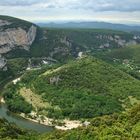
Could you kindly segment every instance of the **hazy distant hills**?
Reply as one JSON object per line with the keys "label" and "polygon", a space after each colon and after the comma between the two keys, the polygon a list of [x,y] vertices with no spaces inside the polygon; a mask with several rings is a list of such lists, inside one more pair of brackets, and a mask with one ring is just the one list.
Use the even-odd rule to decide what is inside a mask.
{"label": "hazy distant hills", "polygon": [[132,26],[121,24],[115,24],[103,22],[74,22],[60,23],[56,23],[53,22],[49,23],[36,23],[40,26],[42,27],[46,27],[61,28],[86,28],[90,29],[88,28],[97,29],[111,29],[115,30],[130,31],[140,31],[140,26]]}

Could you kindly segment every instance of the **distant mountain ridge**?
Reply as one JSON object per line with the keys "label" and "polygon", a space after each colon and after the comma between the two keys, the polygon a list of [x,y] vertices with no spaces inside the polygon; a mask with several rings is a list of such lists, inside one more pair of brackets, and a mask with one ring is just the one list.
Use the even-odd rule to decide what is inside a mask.
{"label": "distant mountain ridge", "polygon": [[116,24],[104,22],[75,22],[59,23],[52,22],[48,23],[38,23],[36,24],[42,27],[46,27],[61,28],[85,28],[100,29],[110,29],[114,30],[129,31],[140,31],[140,26],[133,26],[122,24]]}

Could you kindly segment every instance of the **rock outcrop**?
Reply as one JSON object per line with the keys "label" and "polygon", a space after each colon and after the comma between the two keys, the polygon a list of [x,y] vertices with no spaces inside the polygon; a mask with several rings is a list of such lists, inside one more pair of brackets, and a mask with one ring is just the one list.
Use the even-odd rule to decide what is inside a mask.
{"label": "rock outcrop", "polygon": [[[8,20],[4,20],[0,19],[0,69],[3,69],[6,65],[6,60],[2,55],[7,53],[13,49],[19,47],[19,48],[29,50],[29,48],[32,44],[34,41],[36,37],[37,27],[34,25],[30,23],[24,22],[26,23],[25,26],[23,21],[23,24],[21,24],[19,19],[19,23],[20,23],[19,25],[17,20],[15,23],[14,23]],[[25,31],[25,28],[26,24],[28,25]]]}
{"label": "rock outcrop", "polygon": [[32,44],[35,39],[36,35],[36,30],[37,30],[35,26],[33,25],[28,29],[30,30],[26,31],[20,27],[16,28],[10,28],[3,30],[5,31],[0,31],[0,54],[6,53],[13,49],[13,48],[18,47],[23,47],[24,49],[28,49],[31,44]]}
{"label": "rock outcrop", "polygon": [[60,82],[60,77],[58,76],[54,76],[56,77],[51,77],[50,80],[50,84],[53,85],[58,85],[59,80]]}
{"label": "rock outcrop", "polygon": [[0,69],[4,68],[6,64],[6,60],[0,55]]}
{"label": "rock outcrop", "polygon": [[111,42],[113,42],[119,47],[123,47],[131,45],[136,45],[137,43],[138,36],[134,36],[134,37],[128,40],[124,39],[122,39],[124,38],[118,35],[97,35],[96,38],[97,39],[101,41],[103,40],[107,40],[105,41],[109,43],[102,44],[98,47],[101,49],[110,48],[111,46]]}
{"label": "rock outcrop", "polygon": [[5,20],[0,20],[0,27],[6,25],[10,25],[11,23]]}
{"label": "rock outcrop", "polygon": [[28,39],[27,44],[30,45],[31,45],[35,39],[36,35],[36,27],[32,25],[29,30],[27,34],[27,41]]}

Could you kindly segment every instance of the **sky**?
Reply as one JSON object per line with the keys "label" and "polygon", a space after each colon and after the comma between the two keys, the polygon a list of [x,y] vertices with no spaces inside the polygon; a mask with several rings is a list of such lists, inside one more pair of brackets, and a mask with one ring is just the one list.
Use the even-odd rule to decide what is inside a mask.
{"label": "sky", "polygon": [[100,21],[116,23],[135,24],[136,24],[140,25],[140,0],[0,0],[0,15],[7,15],[12,16],[23,19],[33,22],[56,22],[73,21]]}

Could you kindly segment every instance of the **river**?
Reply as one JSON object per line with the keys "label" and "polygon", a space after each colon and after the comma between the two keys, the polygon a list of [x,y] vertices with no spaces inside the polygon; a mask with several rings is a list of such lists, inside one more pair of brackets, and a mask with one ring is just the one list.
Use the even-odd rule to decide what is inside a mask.
{"label": "river", "polygon": [[29,120],[23,119],[25,118],[20,117],[13,113],[10,113],[7,108],[5,104],[0,104],[0,118],[4,118],[10,122],[14,123],[21,128],[23,128],[36,131],[40,133],[43,133],[52,131],[54,128],[52,127],[47,126],[37,123],[33,122]]}

